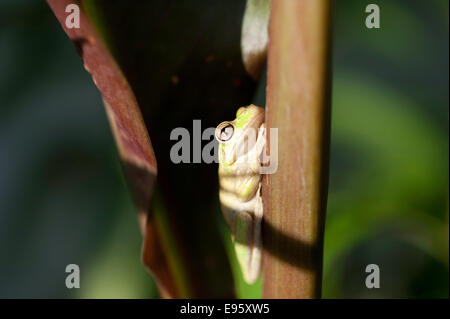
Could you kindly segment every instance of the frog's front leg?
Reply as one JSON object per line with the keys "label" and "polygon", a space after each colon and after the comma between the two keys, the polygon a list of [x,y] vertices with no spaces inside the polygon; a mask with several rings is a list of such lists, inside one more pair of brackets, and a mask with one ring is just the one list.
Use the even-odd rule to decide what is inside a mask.
{"label": "frog's front leg", "polygon": [[264,151],[266,143],[266,130],[265,123],[262,123],[259,129],[257,138],[256,143],[256,149],[258,154],[262,154],[263,150]]}

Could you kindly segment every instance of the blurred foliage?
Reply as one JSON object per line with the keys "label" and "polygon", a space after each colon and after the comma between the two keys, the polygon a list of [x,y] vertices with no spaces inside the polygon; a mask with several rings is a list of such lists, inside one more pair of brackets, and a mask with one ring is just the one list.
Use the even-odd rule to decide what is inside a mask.
{"label": "blurred foliage", "polygon": [[[330,186],[325,237],[323,296],[329,298],[448,297],[448,60],[448,1],[400,1],[381,2],[381,30],[369,30],[364,27],[365,3],[358,1],[335,1],[334,31],[332,125]],[[140,260],[141,237],[99,94],[69,40],[44,2],[3,0],[0,4],[0,162],[0,297],[116,298],[157,297],[155,286]],[[236,287],[239,297],[260,297],[260,283],[249,287],[242,282],[226,228],[221,227],[237,281]],[[65,265],[76,262],[81,268],[81,290],[69,290],[64,286]],[[381,270],[381,290],[368,290],[365,286],[365,265],[377,263]],[[264,104],[265,81],[261,81],[255,98],[258,104]],[[217,201],[209,204],[223,226]]]}
{"label": "blurred foliage", "polygon": [[[364,4],[354,1],[336,4],[334,41],[331,161],[329,197],[325,237],[324,297],[448,297],[448,41],[448,1],[412,1],[407,4],[400,1],[380,2],[381,14],[381,29],[368,31],[361,23]],[[381,271],[381,290],[367,290],[364,285],[365,266],[371,263],[379,264]]]}

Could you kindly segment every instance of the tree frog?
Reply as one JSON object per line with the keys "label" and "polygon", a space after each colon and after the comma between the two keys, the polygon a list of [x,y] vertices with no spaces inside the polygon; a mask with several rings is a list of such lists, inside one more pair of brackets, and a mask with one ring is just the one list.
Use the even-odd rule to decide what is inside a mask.
{"label": "tree frog", "polygon": [[235,120],[230,122],[226,121],[218,125],[215,131],[215,136],[219,144],[218,157],[219,161],[219,183],[220,187],[219,194],[221,209],[227,223],[230,227],[236,253],[245,281],[250,284],[255,282],[260,275],[262,247],[261,224],[263,216],[263,206],[261,194],[261,155],[265,148],[265,136],[264,109],[254,105],[238,108]]}

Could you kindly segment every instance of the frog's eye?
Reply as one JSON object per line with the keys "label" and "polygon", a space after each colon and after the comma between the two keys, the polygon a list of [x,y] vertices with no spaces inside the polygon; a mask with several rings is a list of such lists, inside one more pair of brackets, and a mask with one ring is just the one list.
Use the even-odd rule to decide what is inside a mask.
{"label": "frog's eye", "polygon": [[216,139],[220,142],[225,142],[231,139],[234,133],[234,126],[229,122],[223,122],[217,126],[215,133]]}

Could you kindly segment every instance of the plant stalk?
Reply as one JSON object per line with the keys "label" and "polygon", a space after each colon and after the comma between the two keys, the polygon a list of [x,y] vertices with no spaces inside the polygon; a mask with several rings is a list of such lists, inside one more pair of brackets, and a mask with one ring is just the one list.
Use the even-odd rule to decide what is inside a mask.
{"label": "plant stalk", "polygon": [[[278,169],[275,174],[265,175],[263,182],[263,194],[264,212],[263,241],[265,249],[263,263],[263,298],[321,298],[321,289],[323,242],[328,180],[330,115],[330,0],[306,0],[304,1],[273,1],[269,29],[268,77],[267,88],[266,127],[278,129]],[[270,150],[270,132],[268,132],[268,141]]]}

